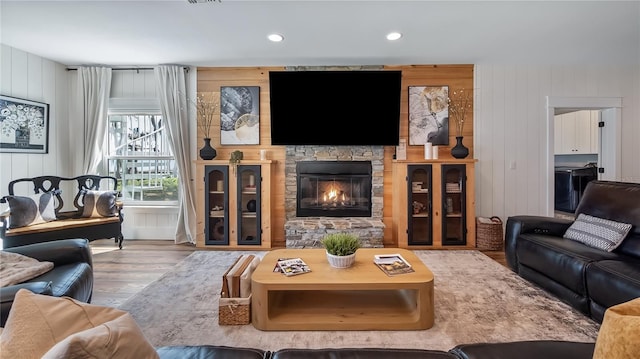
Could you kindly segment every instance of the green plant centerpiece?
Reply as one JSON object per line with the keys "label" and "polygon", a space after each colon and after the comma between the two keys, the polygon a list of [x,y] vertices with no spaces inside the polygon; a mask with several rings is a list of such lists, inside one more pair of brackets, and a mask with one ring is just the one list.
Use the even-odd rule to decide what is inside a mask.
{"label": "green plant centerpiece", "polygon": [[327,258],[331,266],[338,268],[346,268],[351,266],[355,261],[355,255],[358,248],[360,248],[360,243],[359,238],[355,235],[347,233],[334,233],[332,234],[327,234],[321,241],[327,252]]}

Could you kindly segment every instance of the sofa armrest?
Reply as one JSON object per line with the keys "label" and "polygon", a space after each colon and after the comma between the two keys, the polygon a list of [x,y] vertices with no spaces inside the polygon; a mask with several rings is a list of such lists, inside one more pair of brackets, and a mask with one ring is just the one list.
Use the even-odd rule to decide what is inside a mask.
{"label": "sofa armrest", "polygon": [[521,234],[530,233],[561,237],[571,225],[574,221],[573,220],[541,216],[512,216],[507,219],[505,231],[505,252],[506,262],[513,271],[518,272],[516,253],[517,238]]}
{"label": "sofa armrest", "polygon": [[53,262],[55,266],[81,262],[88,263],[92,268],[92,257],[91,248],[87,239],[81,238],[76,239],[65,239],[26,245],[4,249],[6,251],[17,253],[42,261],[46,261]]}
{"label": "sofa armrest", "polygon": [[0,238],[4,238],[5,236],[6,231],[8,228],[8,221],[10,214],[10,207],[9,209],[8,207],[1,212],[0,213]]}
{"label": "sofa armrest", "polygon": [[545,340],[536,340],[532,341],[522,341],[499,343],[491,343],[461,344],[448,351],[462,359],[501,358],[536,359],[540,358],[551,359],[563,359],[567,358],[578,359],[592,359],[595,346],[595,343],[588,343],[567,341]]}
{"label": "sofa armrest", "polygon": [[19,289],[26,289],[37,294],[52,295],[52,282],[38,281],[36,282],[27,282],[9,286],[0,288],[0,327],[4,327],[5,324],[16,294]]}

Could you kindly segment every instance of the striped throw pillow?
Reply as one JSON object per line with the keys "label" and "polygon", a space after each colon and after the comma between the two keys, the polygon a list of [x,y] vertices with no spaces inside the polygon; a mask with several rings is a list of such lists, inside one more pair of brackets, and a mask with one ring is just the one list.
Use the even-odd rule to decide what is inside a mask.
{"label": "striped throw pillow", "polygon": [[563,237],[580,242],[588,246],[611,252],[620,245],[629,232],[632,226],[631,224],[621,223],[584,214],[580,214],[576,220],[565,233]]}

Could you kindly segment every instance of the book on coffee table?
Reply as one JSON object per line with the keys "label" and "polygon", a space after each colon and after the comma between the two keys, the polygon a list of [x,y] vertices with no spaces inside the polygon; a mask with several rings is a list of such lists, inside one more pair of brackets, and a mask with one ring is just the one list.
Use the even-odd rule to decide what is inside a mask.
{"label": "book on coffee table", "polygon": [[403,258],[400,254],[386,254],[382,255],[374,255],[374,264],[379,268],[386,274],[390,276],[415,272],[410,263]]}
{"label": "book on coffee table", "polygon": [[307,273],[311,271],[310,267],[300,258],[294,258],[288,259],[278,260],[277,264],[281,272],[287,276],[290,276]]}

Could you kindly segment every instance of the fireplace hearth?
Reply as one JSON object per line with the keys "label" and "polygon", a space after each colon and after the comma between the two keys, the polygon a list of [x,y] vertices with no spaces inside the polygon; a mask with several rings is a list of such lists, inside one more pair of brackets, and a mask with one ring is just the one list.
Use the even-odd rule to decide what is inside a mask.
{"label": "fireplace hearth", "polygon": [[371,217],[372,209],[371,193],[372,173],[372,166],[370,161],[299,161],[297,165],[297,188],[296,209],[297,217]]}

